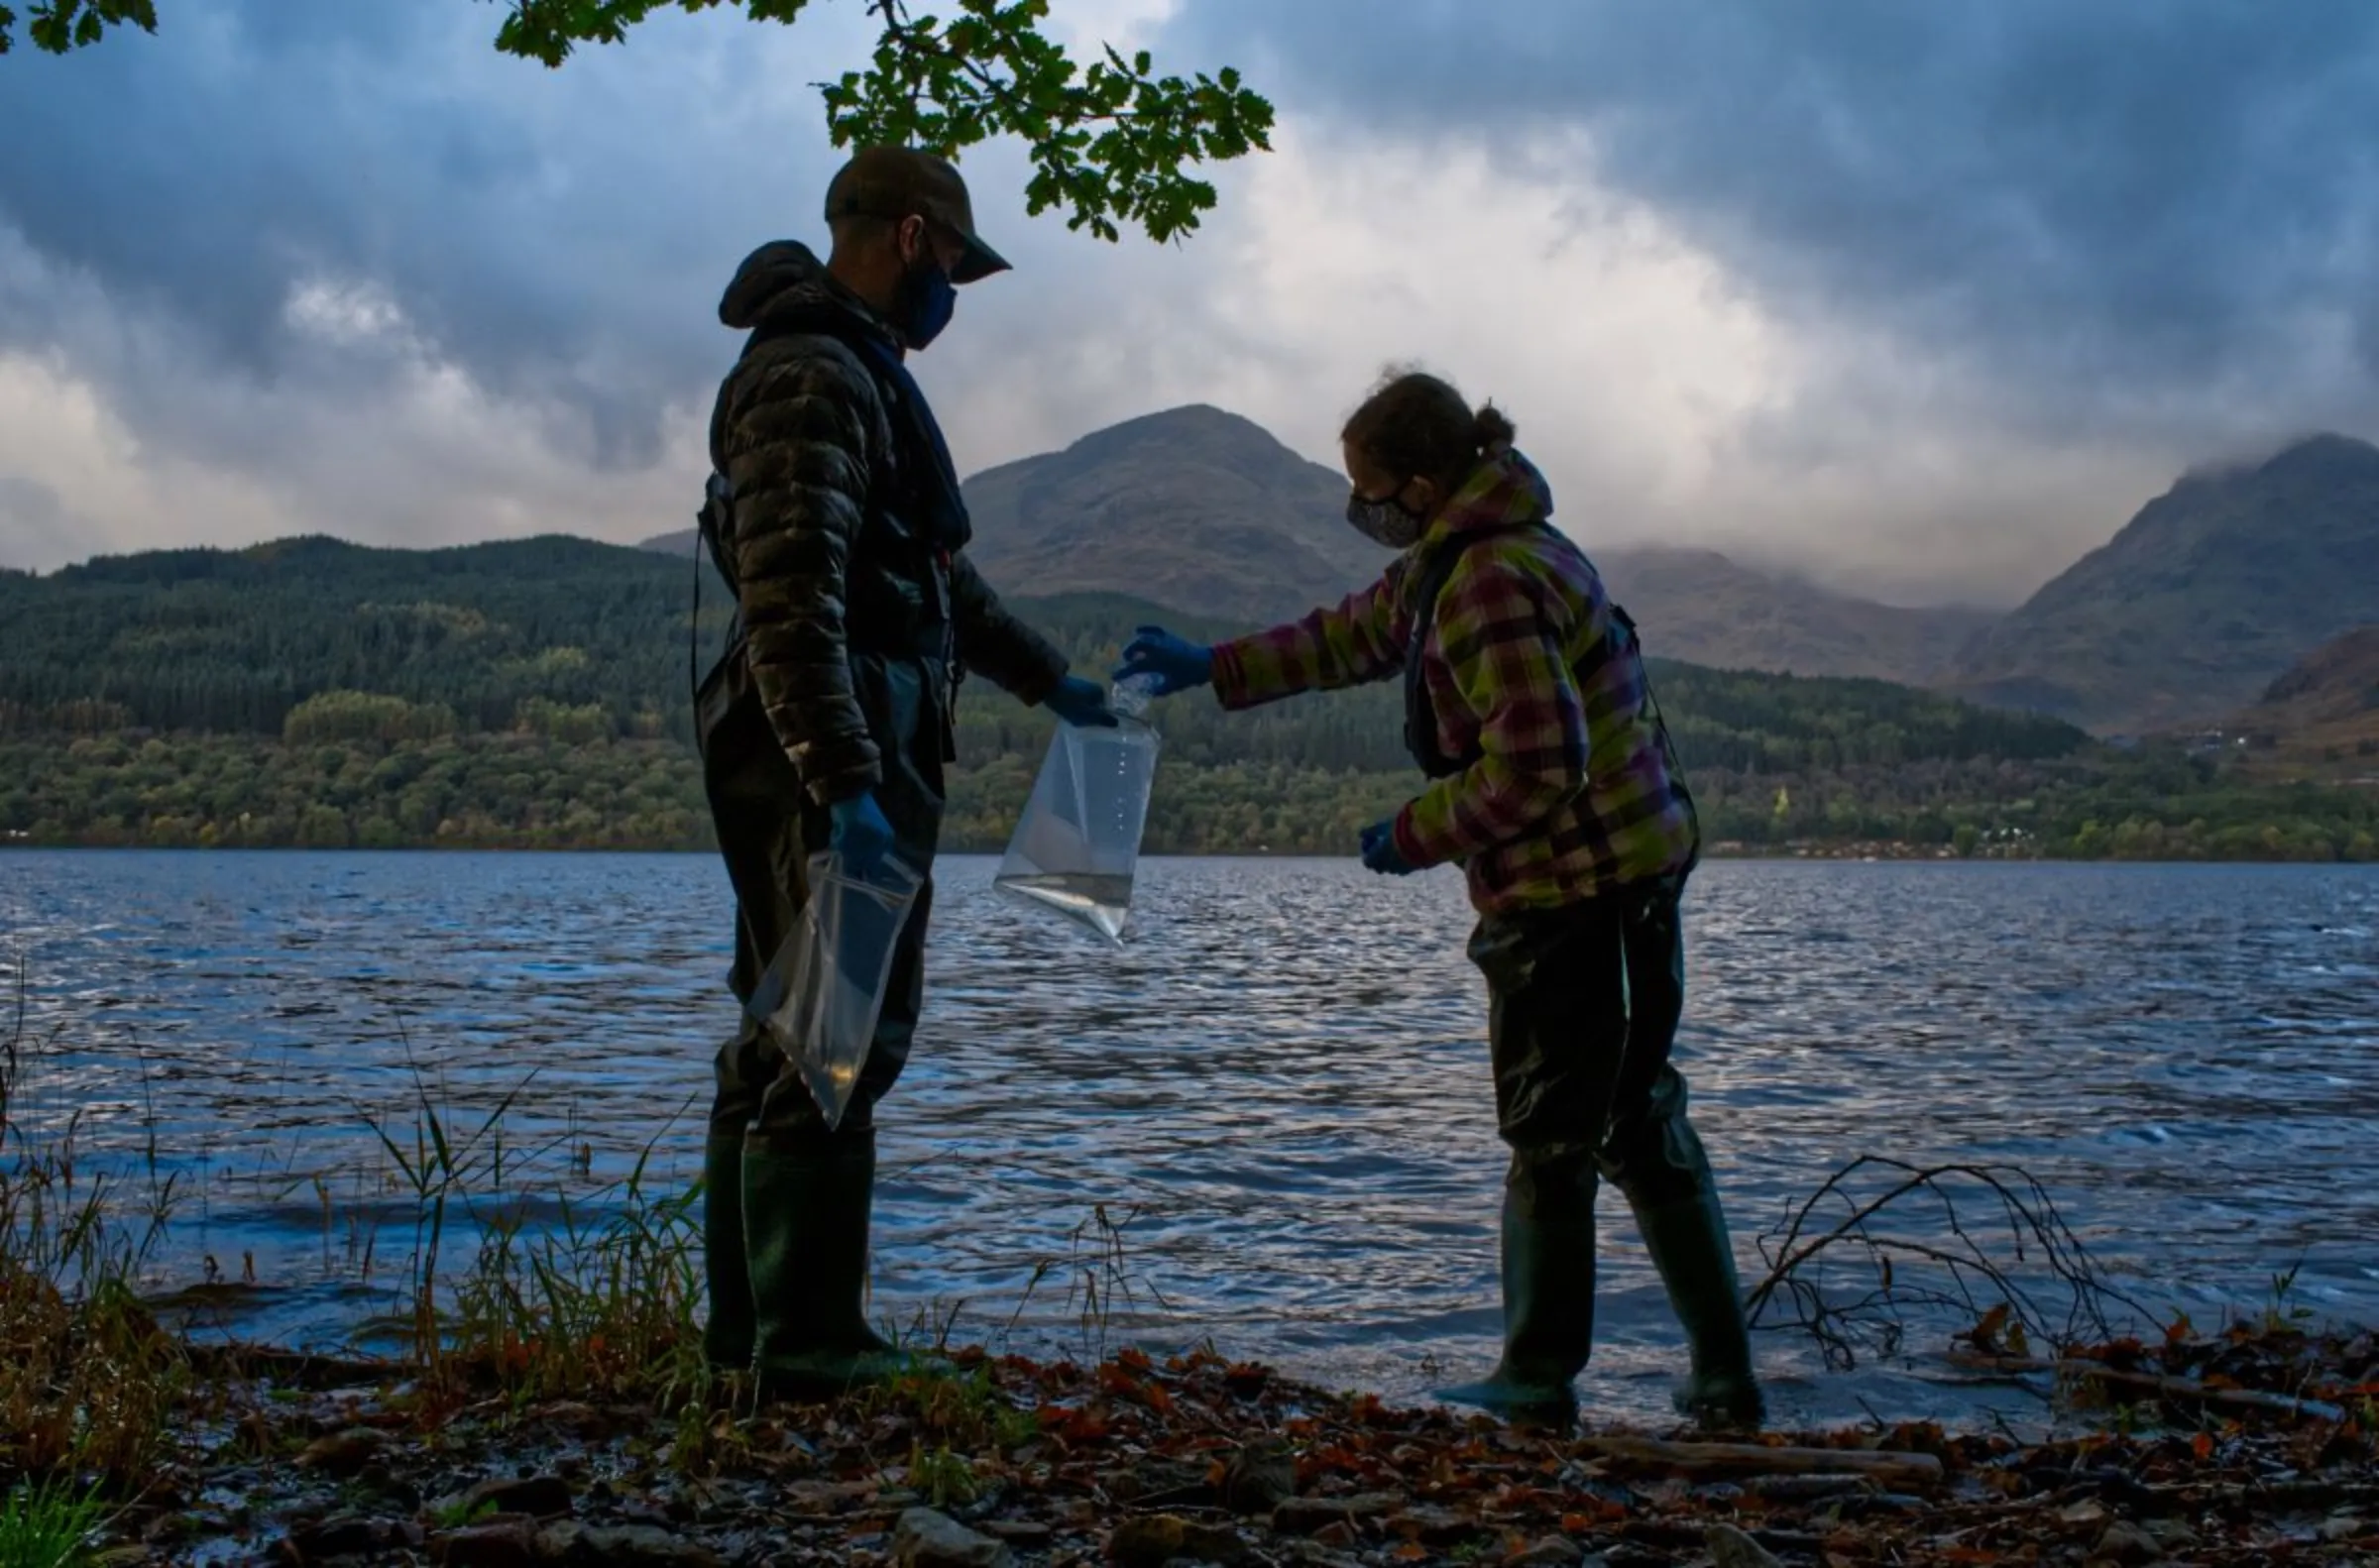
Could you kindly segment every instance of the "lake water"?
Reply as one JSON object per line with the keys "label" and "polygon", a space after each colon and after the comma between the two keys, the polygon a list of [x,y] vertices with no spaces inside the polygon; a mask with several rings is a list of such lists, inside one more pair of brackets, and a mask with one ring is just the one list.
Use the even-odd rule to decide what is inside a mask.
{"label": "lake water", "polygon": [[[1105,1333],[1158,1346],[1199,1340],[1335,1384],[1415,1396],[1439,1374],[1483,1371],[1497,1344],[1493,1218],[1504,1159],[1492,1128],[1480,982],[1460,954],[1469,917],[1451,873],[1385,882],[1348,863],[1209,860],[1145,864],[1132,942],[1122,952],[991,892],[992,859],[944,862],[926,1028],[909,1073],[884,1107],[876,1309],[907,1316],[963,1301],[956,1335],[1040,1353],[1096,1348],[1069,1284],[1089,1271],[1129,1288]],[[2017,1163],[2043,1181],[2113,1281],[2158,1311],[2184,1307],[2202,1324],[2267,1304],[2274,1274],[2299,1268],[2289,1298],[2326,1316],[2379,1316],[2379,874],[2366,869],[1717,862],[1689,896],[1690,994],[1680,1054],[1751,1275],[1756,1237],[1854,1156]],[[37,1132],[78,1112],[88,1153],[126,1159],[149,1145],[190,1184],[165,1262],[178,1281],[252,1257],[259,1288],[236,1293],[239,1331],[323,1343],[354,1330],[410,1244],[412,1211],[367,1119],[412,1135],[423,1085],[453,1125],[475,1125],[501,1104],[513,1184],[594,1193],[651,1145],[660,1180],[682,1184],[697,1168],[710,1054],[729,1025],[726,878],[703,856],[18,852],[0,855],[0,957],[22,962],[30,1064],[16,1118]],[[1680,1347],[1617,1195],[1607,1197],[1600,1349],[1582,1389],[1607,1413],[1656,1414]],[[2022,1397],[1943,1388],[1931,1361],[1827,1374],[1802,1333],[1758,1336],[1786,1419],[2023,1409]],[[1938,1351],[1954,1321],[1913,1324],[1911,1349]],[[1120,1229],[1120,1260],[1091,1220],[1101,1208]]]}

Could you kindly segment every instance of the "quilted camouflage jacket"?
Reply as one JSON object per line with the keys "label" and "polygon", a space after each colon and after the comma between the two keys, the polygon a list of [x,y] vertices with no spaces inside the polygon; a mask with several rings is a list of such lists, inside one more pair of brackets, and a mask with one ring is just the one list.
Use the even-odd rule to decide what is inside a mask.
{"label": "quilted camouflage jacket", "polygon": [[[878,492],[896,454],[893,426],[876,380],[848,345],[832,336],[795,332],[750,346],[720,389],[711,426],[711,462],[734,486],[732,560],[753,681],[772,727],[808,791],[823,804],[853,796],[881,782],[881,759],[851,683],[849,661],[853,651],[917,652],[884,645],[891,621],[938,620],[936,569],[914,550],[872,548],[862,524],[889,500]],[[947,606],[959,660],[1030,705],[1040,703],[1068,672],[1064,656],[1006,610],[961,552],[947,560]],[[859,332],[890,339],[879,317],[834,280],[807,246],[772,241],[745,259],[718,308],[724,325],[744,332],[834,312]]]}

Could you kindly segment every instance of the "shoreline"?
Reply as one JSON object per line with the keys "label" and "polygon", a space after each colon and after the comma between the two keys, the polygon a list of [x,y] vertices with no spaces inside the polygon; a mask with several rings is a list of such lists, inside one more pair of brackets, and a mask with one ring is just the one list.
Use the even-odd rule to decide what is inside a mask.
{"label": "shoreline", "polygon": [[[2151,1563],[2379,1562],[2378,1408],[2360,1384],[2379,1375],[2371,1334],[2315,1337],[2269,1322],[2213,1337],[2072,1348],[2110,1379],[2179,1375],[2219,1406],[2167,1391],[2164,1409],[2081,1392],[2107,1429],[2034,1444],[1926,1423],[1714,1437],[1590,1425],[1563,1434],[1313,1388],[1206,1350],[1159,1362],[1128,1348],[1092,1367],[958,1349],[946,1365],[830,1401],[752,1407],[731,1392],[613,1381],[532,1390],[502,1364],[354,1362],[252,1350],[191,1352],[188,1393],[142,1487],[115,1498],[98,1562],[725,1565],[1274,1564],[1655,1568],[1655,1564],[1937,1564],[2020,1561]],[[2358,1410],[2255,1404],[2258,1383],[2359,1399]]]}
{"label": "shoreline", "polygon": [[[2291,856],[2156,856],[2024,854],[1982,851],[1964,856],[1945,846],[1897,842],[1805,842],[1769,847],[1719,844],[1704,851],[1702,861],[1899,863],[2101,866],[2379,866],[2379,860]],[[132,843],[97,841],[42,841],[0,836],[0,853],[135,853],[298,855],[333,854],[363,856],[432,854],[716,856],[714,846],[493,843],[422,842],[389,845]],[[1314,861],[1354,857],[1323,851],[1277,851],[1251,849],[1223,851],[1149,851],[1140,856],[1141,861]],[[938,855],[948,858],[998,858],[1004,846],[941,848]]]}

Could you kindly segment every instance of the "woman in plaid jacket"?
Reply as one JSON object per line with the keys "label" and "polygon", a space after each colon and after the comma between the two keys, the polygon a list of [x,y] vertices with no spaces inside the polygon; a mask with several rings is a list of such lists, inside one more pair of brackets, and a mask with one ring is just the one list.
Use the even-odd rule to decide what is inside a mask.
{"label": "woman in plaid jacket", "polygon": [[1407,687],[1407,742],[1429,783],[1394,818],[1362,834],[1363,862],[1384,875],[1459,863],[1480,918],[1469,949],[1491,991],[1490,1041],[1500,1133],[1512,1151],[1501,1219],[1505,1353],[1486,1381],[1440,1391],[1440,1397],[1529,1419],[1567,1419],[1593,1338],[1594,1199],[1606,1175],[1627,1197],[1691,1346],[1692,1372],[1678,1404],[1709,1426],[1756,1426],[1762,1418],[1728,1233],[1707,1158],[1687,1116],[1686,1085],[1669,1059],[1684,995],[1679,900],[1700,846],[1695,815],[1648,689],[1635,629],[1578,547],[1551,526],[1550,492],[1492,405],[1476,411],[1443,380],[1408,373],[1380,386],[1341,432],[1350,524],[1400,553],[1375,585],[1288,625],[1205,648],[1148,626],[1127,647],[1119,676],[1140,676],[1165,693],[1210,684],[1227,709],[1398,677]]}

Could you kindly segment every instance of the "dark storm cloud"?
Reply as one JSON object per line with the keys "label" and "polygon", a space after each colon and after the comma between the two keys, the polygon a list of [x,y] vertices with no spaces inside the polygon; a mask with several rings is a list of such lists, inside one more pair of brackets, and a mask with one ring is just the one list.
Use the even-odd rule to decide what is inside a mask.
{"label": "dark storm cloud", "polygon": [[[478,3],[237,0],[170,11],[159,38],[124,37],[63,59],[21,52],[0,65],[0,216],[46,261],[86,276],[120,308],[157,310],[218,367],[270,381],[303,356],[284,315],[292,289],[313,280],[385,291],[435,355],[498,393],[550,408],[597,461],[636,465],[655,455],[663,404],[714,374],[723,348],[710,305],[740,251],[776,228],[801,226],[826,158],[815,94],[775,71],[748,32],[656,22],[624,50],[591,51],[560,73],[495,54],[491,41],[502,12]],[[0,322],[0,347],[45,347],[61,323],[38,310],[12,308]],[[341,362],[359,396],[386,362],[365,354]],[[136,418],[150,415],[137,378],[117,390]],[[832,35],[805,21],[805,40]]]}
{"label": "dark storm cloud", "polygon": [[1847,315],[1905,338],[1914,350],[1974,360],[2000,382],[2008,416],[2155,422],[2169,396],[2203,397],[2208,379],[2237,379],[2236,397],[2288,396],[2298,361],[2344,349],[2366,407],[2379,332],[2379,8],[2355,0],[1998,0],[1915,5],[1902,0],[1710,0],[1383,7],[1366,0],[1191,0],[1168,42],[1186,54],[1237,58],[1302,106],[1403,133],[1507,136],[1553,124],[1591,130],[1596,177],[1645,200],[1773,306]]}

